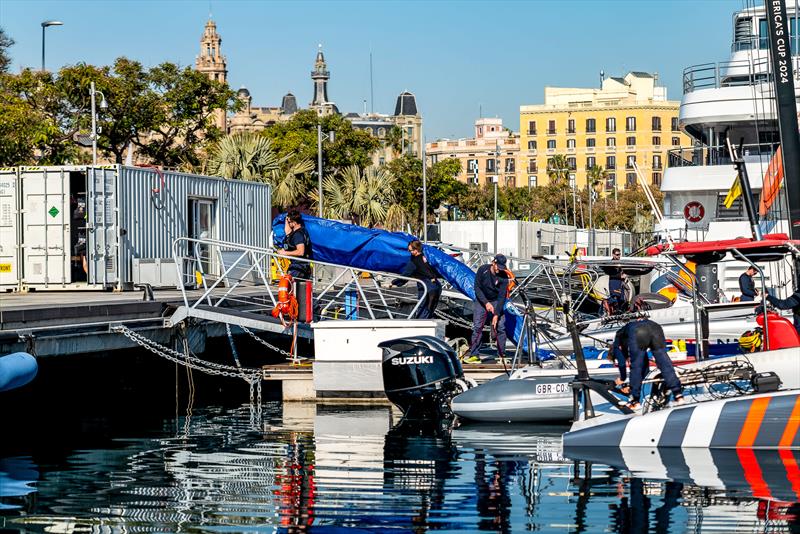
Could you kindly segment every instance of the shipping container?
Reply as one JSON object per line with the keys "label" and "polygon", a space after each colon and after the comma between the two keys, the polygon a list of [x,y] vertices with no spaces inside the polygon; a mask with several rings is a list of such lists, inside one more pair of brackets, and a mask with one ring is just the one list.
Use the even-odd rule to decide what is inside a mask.
{"label": "shipping container", "polygon": [[20,239],[19,216],[18,173],[18,168],[0,168],[0,291],[13,291],[19,289],[19,250]]}
{"label": "shipping container", "polygon": [[[173,261],[173,241],[179,237],[207,238],[261,247],[267,247],[271,230],[271,190],[268,184],[225,179],[147,168],[113,165],[97,167],[21,167],[18,173],[16,197],[21,209],[17,220],[20,263],[16,276],[22,289],[131,289],[134,284],[147,283],[155,287],[176,287],[181,281]],[[213,250],[199,251],[210,258],[203,267],[210,274],[218,271]]]}

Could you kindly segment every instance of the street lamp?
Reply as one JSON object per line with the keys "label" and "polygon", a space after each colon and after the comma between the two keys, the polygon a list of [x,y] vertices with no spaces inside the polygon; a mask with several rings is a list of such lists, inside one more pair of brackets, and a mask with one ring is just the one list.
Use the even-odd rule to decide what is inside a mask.
{"label": "street lamp", "polygon": [[51,20],[49,21],[45,21],[41,23],[42,31],[42,50],[41,67],[41,71],[44,72],[45,70],[45,31],[47,27],[54,26],[60,26],[64,23],[60,21]]}
{"label": "street lamp", "polygon": [[426,143],[423,137],[422,148],[422,160],[423,204],[423,242],[427,244],[427,237],[428,233],[427,224],[427,184],[426,169],[427,165],[426,156]]}
{"label": "street lamp", "polygon": [[105,110],[109,107],[103,93],[95,89],[95,84],[92,80],[90,84],[91,107],[92,129],[92,145],[93,167],[96,167],[97,163],[97,141],[98,135],[96,105],[96,94],[99,93],[102,98],[100,105],[101,110]]}
{"label": "street lamp", "polygon": [[499,171],[500,156],[499,149],[499,140],[496,140],[495,163],[495,175],[491,178],[494,186],[494,221],[493,225],[494,235],[494,254],[496,255],[498,251],[497,243],[498,239],[498,229],[497,225],[498,217],[497,201],[498,193]]}
{"label": "street lamp", "polygon": [[318,159],[318,215],[321,219],[323,216],[323,174],[322,151],[322,146],[323,138],[333,143],[335,138],[335,134],[333,130],[326,134],[322,134],[322,127],[321,123],[317,123],[317,137]]}

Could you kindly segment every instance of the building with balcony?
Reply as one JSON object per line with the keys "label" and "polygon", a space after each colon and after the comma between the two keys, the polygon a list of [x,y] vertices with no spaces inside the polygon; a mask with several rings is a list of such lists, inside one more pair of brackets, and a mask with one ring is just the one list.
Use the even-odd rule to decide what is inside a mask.
{"label": "building with balcony", "polygon": [[442,139],[426,144],[426,157],[428,166],[445,158],[456,158],[462,163],[462,172],[456,177],[462,182],[481,185],[491,184],[493,176],[498,176],[498,184],[502,186],[522,186],[528,183],[518,179],[518,175],[524,174],[519,165],[520,143],[520,135],[504,128],[501,118],[479,118],[474,125],[474,137],[454,140]]}
{"label": "building with balcony", "polygon": [[636,186],[637,180],[634,163],[651,185],[660,188],[669,148],[691,144],[690,138],[679,130],[678,113],[680,102],[668,100],[666,88],[657,85],[657,76],[643,72],[630,72],[624,78],[612,77],[604,79],[601,88],[569,88],[545,87],[544,104],[520,106],[520,164],[523,171],[520,181],[534,186],[549,183],[548,171],[553,155],[565,155],[570,173],[570,182],[585,188],[587,181],[587,171],[595,165],[607,170],[606,191]]}

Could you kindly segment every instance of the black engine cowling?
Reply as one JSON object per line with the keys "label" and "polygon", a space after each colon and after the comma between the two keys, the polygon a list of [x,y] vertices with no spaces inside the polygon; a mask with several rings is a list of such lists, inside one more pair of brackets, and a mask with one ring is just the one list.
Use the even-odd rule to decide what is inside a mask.
{"label": "black engine cowling", "polygon": [[382,342],[378,346],[383,350],[382,371],[385,391],[388,399],[402,410],[406,418],[442,418],[451,416],[450,401],[453,396],[463,391],[465,382],[462,367],[454,350],[441,340],[432,336],[415,336]]}

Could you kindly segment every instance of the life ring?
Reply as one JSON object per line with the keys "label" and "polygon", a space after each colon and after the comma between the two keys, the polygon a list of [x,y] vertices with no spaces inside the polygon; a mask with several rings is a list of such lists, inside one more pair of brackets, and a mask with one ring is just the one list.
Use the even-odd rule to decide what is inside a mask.
{"label": "life ring", "polygon": [[294,294],[293,287],[293,279],[291,275],[286,274],[281,277],[278,286],[278,302],[270,314],[275,318],[280,318],[282,325],[286,325],[285,319],[287,318],[292,322],[296,321],[298,314],[298,303]]}

